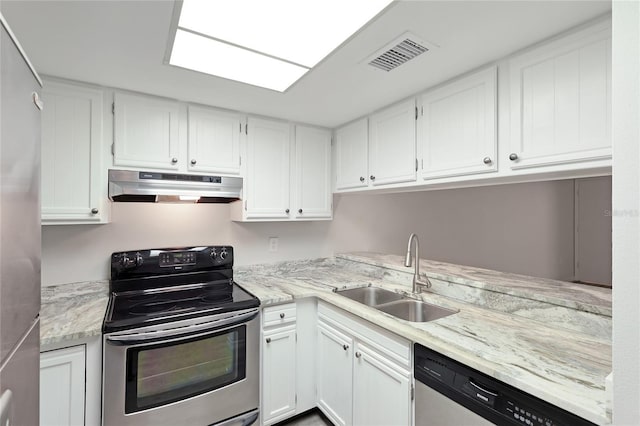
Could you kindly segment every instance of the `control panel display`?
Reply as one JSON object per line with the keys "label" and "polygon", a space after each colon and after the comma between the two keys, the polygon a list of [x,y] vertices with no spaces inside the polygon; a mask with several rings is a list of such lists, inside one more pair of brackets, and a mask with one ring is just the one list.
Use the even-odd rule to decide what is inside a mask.
{"label": "control panel display", "polygon": [[196,253],[191,251],[176,251],[174,252],[161,252],[159,255],[159,265],[162,267],[182,266],[187,265],[196,265]]}

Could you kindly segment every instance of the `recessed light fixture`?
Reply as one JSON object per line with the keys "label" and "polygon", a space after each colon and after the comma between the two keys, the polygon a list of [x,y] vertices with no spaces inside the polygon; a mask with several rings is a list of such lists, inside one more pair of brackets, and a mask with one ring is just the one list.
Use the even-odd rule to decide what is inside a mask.
{"label": "recessed light fixture", "polygon": [[183,0],[169,64],[283,92],[393,1],[387,0]]}

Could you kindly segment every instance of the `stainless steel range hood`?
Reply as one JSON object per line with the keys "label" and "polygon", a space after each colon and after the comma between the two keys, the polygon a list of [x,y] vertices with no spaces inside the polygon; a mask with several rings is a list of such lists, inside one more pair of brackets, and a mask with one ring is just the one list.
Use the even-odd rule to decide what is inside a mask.
{"label": "stainless steel range hood", "polygon": [[194,175],[170,173],[120,170],[108,170],[108,181],[109,199],[118,202],[169,202],[214,203],[228,203],[239,199],[242,188],[242,177],[226,177],[207,175]]}

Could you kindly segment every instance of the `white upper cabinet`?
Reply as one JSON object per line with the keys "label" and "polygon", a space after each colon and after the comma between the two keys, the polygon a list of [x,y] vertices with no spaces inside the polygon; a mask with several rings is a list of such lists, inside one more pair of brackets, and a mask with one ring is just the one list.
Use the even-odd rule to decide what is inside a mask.
{"label": "white upper cabinet", "polygon": [[243,192],[245,215],[247,219],[257,218],[266,219],[288,219],[290,215],[290,158],[291,142],[290,127],[287,123],[250,117],[248,121],[247,138],[247,149],[246,172]]}
{"label": "white upper cabinet", "polygon": [[611,158],[611,24],[606,21],[537,48],[517,57],[510,62],[511,104],[511,149],[507,160],[513,169],[572,163],[588,160],[605,160]]}
{"label": "white upper cabinet", "polygon": [[418,124],[419,132],[418,144],[421,156],[422,178],[427,179],[496,171],[497,167],[496,157],[497,147],[496,125],[497,119],[497,89],[496,85],[497,73],[496,67],[492,67],[423,94],[420,99],[421,105],[421,117]]}
{"label": "white upper cabinet", "polygon": [[294,188],[293,206],[295,218],[301,219],[306,218],[332,218],[331,165],[331,133],[327,130],[297,125],[295,129],[295,158],[292,188]]}
{"label": "white upper cabinet", "polygon": [[332,218],[331,163],[331,133],[327,130],[276,121],[249,117],[247,127],[246,160],[244,166],[243,200],[232,204],[231,215],[232,220],[241,221],[326,220]]}
{"label": "white upper cabinet", "polygon": [[395,105],[372,115],[369,120],[369,178],[372,185],[380,185],[415,181],[417,168],[416,149],[416,113],[415,100],[413,99]]}
{"label": "white upper cabinet", "polygon": [[368,167],[368,120],[364,118],[336,130],[335,135],[335,152],[336,190],[341,190],[355,188],[367,187],[369,182]]}
{"label": "white upper cabinet", "polygon": [[186,164],[187,158],[179,158],[179,105],[177,101],[168,100],[146,96],[122,93],[115,93],[114,98],[114,165],[128,167],[177,170]]}
{"label": "white upper cabinet", "polygon": [[240,138],[243,115],[236,113],[231,113],[209,108],[188,106],[188,170],[195,172],[209,172],[236,175],[240,173]]}
{"label": "white upper cabinet", "polygon": [[42,224],[53,224],[104,223],[107,219],[106,176],[102,162],[103,138],[103,91],[46,80],[43,90],[43,98],[45,106],[42,112]]}

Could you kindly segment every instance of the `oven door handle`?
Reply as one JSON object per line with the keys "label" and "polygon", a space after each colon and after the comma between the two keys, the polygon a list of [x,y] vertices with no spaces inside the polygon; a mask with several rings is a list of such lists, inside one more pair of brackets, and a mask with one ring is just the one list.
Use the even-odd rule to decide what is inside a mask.
{"label": "oven door handle", "polygon": [[156,330],[143,332],[109,335],[105,336],[107,341],[117,345],[131,345],[137,343],[160,339],[175,337],[179,337],[205,331],[206,332],[217,330],[248,322],[259,314],[259,309],[251,309],[251,310],[222,317],[211,321],[167,329]]}

